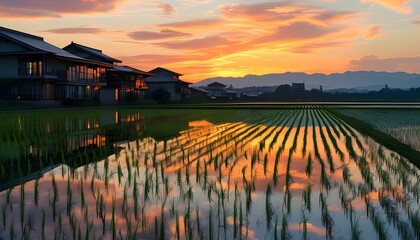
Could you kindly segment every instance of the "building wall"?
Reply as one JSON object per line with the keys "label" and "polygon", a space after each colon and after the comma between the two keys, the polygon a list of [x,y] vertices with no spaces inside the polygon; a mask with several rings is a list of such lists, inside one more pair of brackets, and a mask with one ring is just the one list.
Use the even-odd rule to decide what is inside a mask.
{"label": "building wall", "polygon": [[217,88],[219,89],[213,88],[207,88],[206,90],[208,91],[207,96],[211,97],[215,96],[213,97],[222,97],[224,92],[226,91],[223,89]]}
{"label": "building wall", "polygon": [[0,56],[0,79],[4,79],[17,78],[18,76],[18,57],[16,56]]}
{"label": "building wall", "polygon": [[100,99],[101,103],[106,104],[115,104],[118,102],[119,98],[119,95],[117,100],[118,90],[119,89],[109,88],[101,88],[100,93]]}

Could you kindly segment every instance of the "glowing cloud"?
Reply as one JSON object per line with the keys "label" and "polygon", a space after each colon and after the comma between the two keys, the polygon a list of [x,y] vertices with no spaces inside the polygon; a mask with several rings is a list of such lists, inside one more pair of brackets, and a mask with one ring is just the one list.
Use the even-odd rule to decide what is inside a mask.
{"label": "glowing cloud", "polygon": [[407,5],[410,0],[361,0],[361,2],[371,4],[378,4],[391,10],[401,13],[408,14],[412,12],[412,9],[409,7]]}
{"label": "glowing cloud", "polygon": [[167,16],[171,16],[175,14],[175,8],[170,4],[162,2],[158,3],[157,5],[160,10],[162,10],[162,15]]}
{"label": "glowing cloud", "polygon": [[128,36],[136,40],[154,40],[163,39],[174,38],[187,37],[191,36],[191,34],[174,31],[165,29],[159,32],[143,31],[139,31],[128,33]]}
{"label": "glowing cloud", "polygon": [[58,17],[62,15],[60,14],[78,13],[105,12],[112,9],[116,6],[117,0],[88,0],[90,1],[82,0],[67,1],[45,0],[38,0],[35,2],[31,0],[3,0],[1,4],[0,11],[0,18],[10,16],[10,12],[18,16],[23,17],[33,17],[34,15],[38,17]]}
{"label": "glowing cloud", "polygon": [[96,34],[104,32],[104,30],[100,28],[81,26],[80,27],[66,28],[61,28],[51,29],[43,31],[44,32],[59,34]]}
{"label": "glowing cloud", "polygon": [[413,73],[417,73],[420,72],[420,56],[409,57],[405,57],[385,58],[382,59],[376,56],[366,56],[358,60],[354,60],[350,61],[349,68],[352,70],[376,71],[398,72],[401,71]]}
{"label": "glowing cloud", "polygon": [[380,36],[380,31],[381,27],[380,25],[376,25],[369,28],[369,29],[365,35],[365,39],[374,39]]}

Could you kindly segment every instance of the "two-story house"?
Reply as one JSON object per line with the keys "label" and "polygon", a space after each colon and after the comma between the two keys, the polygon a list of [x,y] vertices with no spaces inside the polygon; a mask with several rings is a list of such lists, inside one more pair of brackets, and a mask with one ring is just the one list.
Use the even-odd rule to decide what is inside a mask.
{"label": "two-story house", "polygon": [[122,61],[104,54],[102,50],[89,47],[73,42],[64,48],[63,49],[73,54],[83,58],[101,62],[111,64],[114,66],[106,71],[107,85],[101,89],[100,97],[102,102],[112,103],[113,102],[123,100],[128,93],[130,92],[140,98],[143,97],[145,92],[148,88],[145,81],[146,78],[155,75],[129,66],[118,66]]}
{"label": "two-story house", "polygon": [[112,64],[98,61],[77,56],[48,43],[41,37],[25,33],[2,27],[0,29],[0,97],[12,99],[46,100],[81,99],[91,99],[98,97],[100,88],[106,84],[106,73],[107,69],[112,68]]}

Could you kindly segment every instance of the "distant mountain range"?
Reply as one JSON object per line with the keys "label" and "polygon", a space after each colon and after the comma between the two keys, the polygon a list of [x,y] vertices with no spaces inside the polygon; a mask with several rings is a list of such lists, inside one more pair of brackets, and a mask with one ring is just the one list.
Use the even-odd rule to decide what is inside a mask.
{"label": "distant mountain range", "polygon": [[265,86],[278,86],[284,84],[290,84],[300,82],[305,82],[305,88],[308,90],[314,88],[319,89],[321,85],[324,90],[346,92],[359,92],[364,91],[379,90],[388,85],[389,88],[397,88],[404,89],[420,87],[420,74],[413,74],[402,72],[388,73],[390,72],[376,72],[358,71],[352,72],[348,71],[343,73],[325,74],[309,74],[297,72],[296,73],[290,72],[275,74],[270,74],[258,76],[256,75],[247,75],[243,77],[233,78],[235,77],[216,77],[203,80],[194,84],[194,86],[205,86],[213,82],[218,82],[229,86],[231,85],[235,88],[242,88],[256,86],[256,87]]}

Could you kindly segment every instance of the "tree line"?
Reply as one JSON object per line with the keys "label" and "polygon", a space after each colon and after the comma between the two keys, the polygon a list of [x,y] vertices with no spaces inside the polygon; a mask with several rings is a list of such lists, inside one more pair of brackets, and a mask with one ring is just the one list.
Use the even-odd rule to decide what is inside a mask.
{"label": "tree line", "polygon": [[420,101],[420,88],[400,89],[393,89],[386,87],[378,91],[360,92],[355,93],[337,92],[326,92],[316,89],[301,91],[294,91],[290,85],[286,84],[278,86],[274,92],[270,93],[265,93],[261,96],[262,100],[271,101]]}

